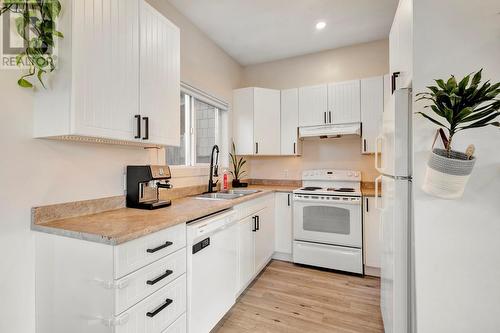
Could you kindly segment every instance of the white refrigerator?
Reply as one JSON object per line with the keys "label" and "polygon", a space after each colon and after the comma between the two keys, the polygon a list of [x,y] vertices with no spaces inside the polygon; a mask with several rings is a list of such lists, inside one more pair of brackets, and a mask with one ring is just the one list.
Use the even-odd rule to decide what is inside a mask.
{"label": "white refrigerator", "polygon": [[378,192],[378,182],[382,183],[382,194],[380,198],[376,195],[376,208],[380,210],[380,234],[382,238],[383,248],[381,256],[381,308],[384,325],[385,333],[412,333],[413,294],[412,269],[412,206],[411,202],[412,192],[412,128],[411,124],[412,116],[412,94],[410,89],[399,89],[394,92],[385,103],[381,132],[377,139],[377,150],[375,159],[376,167],[381,175],[377,180],[376,192]]}

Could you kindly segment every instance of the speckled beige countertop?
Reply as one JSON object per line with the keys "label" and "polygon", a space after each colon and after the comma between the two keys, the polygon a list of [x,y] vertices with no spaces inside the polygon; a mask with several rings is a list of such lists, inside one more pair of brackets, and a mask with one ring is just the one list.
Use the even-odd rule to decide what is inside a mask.
{"label": "speckled beige countertop", "polygon": [[[272,192],[290,192],[298,187],[289,186],[251,185],[247,189],[257,189],[262,191],[233,200],[202,200],[191,197],[180,198],[173,200],[171,206],[155,210],[144,210],[128,208],[119,208],[81,216],[75,216],[53,220],[40,218],[44,207],[37,207],[33,208],[32,230],[112,245],[116,245],[183,223],[189,222],[214,213],[228,209],[243,202],[254,199]],[[93,211],[84,205],[102,205],[101,202],[112,199],[117,202],[117,197],[83,202],[49,206],[53,211],[70,205],[70,209],[83,206],[86,212]]]}

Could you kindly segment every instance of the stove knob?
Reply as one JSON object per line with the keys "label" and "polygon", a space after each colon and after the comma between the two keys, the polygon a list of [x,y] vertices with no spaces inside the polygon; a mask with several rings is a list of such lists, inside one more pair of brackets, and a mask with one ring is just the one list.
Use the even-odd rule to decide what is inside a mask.
{"label": "stove knob", "polygon": [[359,177],[360,176],[360,172],[356,172],[355,175],[355,177]]}
{"label": "stove knob", "polygon": [[354,174],[350,171],[347,173],[348,177],[352,177],[353,175]]}

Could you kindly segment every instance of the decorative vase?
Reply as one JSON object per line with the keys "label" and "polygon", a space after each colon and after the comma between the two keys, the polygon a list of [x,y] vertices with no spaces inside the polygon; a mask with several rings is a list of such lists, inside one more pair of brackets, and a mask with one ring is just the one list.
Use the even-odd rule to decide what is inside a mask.
{"label": "decorative vase", "polygon": [[239,179],[233,179],[232,182],[232,186],[233,188],[237,188],[241,187],[241,183]]}
{"label": "decorative vase", "polygon": [[462,197],[467,183],[476,161],[475,157],[468,158],[466,154],[452,150],[449,158],[447,150],[434,148],[429,159],[422,190],[428,194],[445,199],[457,199]]}

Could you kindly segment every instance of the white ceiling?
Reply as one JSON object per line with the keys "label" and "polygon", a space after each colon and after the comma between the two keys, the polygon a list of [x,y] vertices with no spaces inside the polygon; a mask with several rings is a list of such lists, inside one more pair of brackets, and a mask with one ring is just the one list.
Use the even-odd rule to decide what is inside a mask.
{"label": "white ceiling", "polygon": [[[248,65],[302,55],[319,51],[387,38],[399,0],[169,0],[177,9],[187,17],[221,47],[242,65]],[[324,21],[328,24],[323,31],[316,31],[315,24],[319,21]]]}

